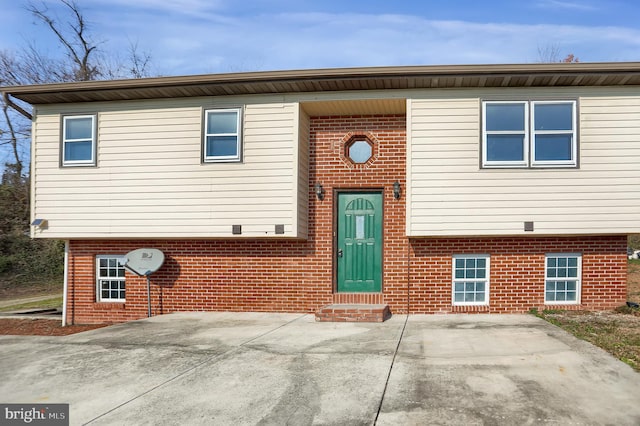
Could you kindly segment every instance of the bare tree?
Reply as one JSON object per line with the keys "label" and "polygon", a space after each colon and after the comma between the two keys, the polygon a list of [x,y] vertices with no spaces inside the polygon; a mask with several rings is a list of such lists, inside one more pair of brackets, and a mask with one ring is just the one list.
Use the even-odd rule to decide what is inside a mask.
{"label": "bare tree", "polygon": [[[26,10],[49,29],[65,53],[63,57],[53,57],[42,52],[33,41],[26,47],[16,52],[0,51],[0,86],[6,86],[57,82],[84,81],[100,79],[137,78],[150,76],[151,54],[140,50],[137,42],[130,42],[128,54],[124,59],[115,54],[103,53],[100,48],[105,45],[104,41],[96,40],[91,31],[91,25],[76,0],[58,0],[63,7],[64,14],[60,16],[55,14],[44,1],[37,3],[29,3]],[[16,165],[11,169],[24,173],[29,146],[30,121],[24,117],[29,115],[27,105],[17,106],[27,114],[17,114],[15,105],[19,101],[1,98],[0,103],[0,151],[3,155],[0,161]]]}
{"label": "bare tree", "polygon": [[[93,37],[89,23],[76,0],[57,0],[63,9],[59,16],[47,7],[55,0],[40,1],[40,4],[30,3],[26,10],[36,18],[36,22],[47,27],[64,52],[62,56],[53,56],[38,49],[35,41],[16,51],[0,51],[0,86],[8,86],[130,77],[136,78],[149,76],[150,54],[139,50],[137,43],[131,43],[127,56],[121,58],[114,54],[102,51],[106,43]],[[57,241],[47,239],[31,240],[28,235],[29,225],[29,188],[28,163],[31,134],[31,121],[28,105],[9,97],[0,95],[0,278],[16,282],[20,280],[32,282],[45,279],[49,283],[53,275],[59,283],[62,272],[63,246]]]}
{"label": "bare tree", "polygon": [[84,81],[95,80],[101,76],[101,70],[98,64],[94,58],[97,53],[98,44],[92,41],[89,31],[88,23],[75,0],[59,0],[66,8],[70,16],[66,22],[61,23],[58,18],[54,17],[44,2],[37,6],[33,3],[29,3],[27,10],[36,18],[49,27],[60,43],[65,49],[66,55],[70,61],[74,81]]}
{"label": "bare tree", "polygon": [[560,62],[560,46],[556,43],[547,43],[546,45],[537,47],[538,57],[537,62],[544,63],[555,63]]}
{"label": "bare tree", "polygon": [[548,43],[543,46],[538,46],[537,50],[538,54],[537,62],[544,63],[576,63],[581,61],[572,53],[570,53],[563,57],[561,55],[561,51],[560,46],[556,43]]}

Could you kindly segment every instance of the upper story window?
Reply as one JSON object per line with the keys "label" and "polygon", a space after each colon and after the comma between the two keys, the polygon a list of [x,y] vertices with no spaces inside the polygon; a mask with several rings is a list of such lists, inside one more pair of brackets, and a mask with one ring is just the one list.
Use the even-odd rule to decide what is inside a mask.
{"label": "upper story window", "polygon": [[231,109],[214,109],[205,111],[205,131],[203,145],[203,158],[205,162],[233,162],[240,161],[241,157],[241,108],[233,108]]}
{"label": "upper story window", "polygon": [[96,115],[79,115],[75,116],[63,116],[62,146],[62,166],[90,166],[96,164]]}
{"label": "upper story window", "polygon": [[483,167],[572,167],[577,165],[577,146],[576,101],[484,101],[483,105],[482,161]]}

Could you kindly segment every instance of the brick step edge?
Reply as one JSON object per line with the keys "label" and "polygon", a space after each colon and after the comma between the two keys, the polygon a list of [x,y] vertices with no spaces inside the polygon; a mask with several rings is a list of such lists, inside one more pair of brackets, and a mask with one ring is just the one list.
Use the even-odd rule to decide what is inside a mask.
{"label": "brick step edge", "polygon": [[392,316],[388,305],[384,304],[331,304],[323,307],[316,311],[315,316],[316,321],[321,322],[383,322]]}

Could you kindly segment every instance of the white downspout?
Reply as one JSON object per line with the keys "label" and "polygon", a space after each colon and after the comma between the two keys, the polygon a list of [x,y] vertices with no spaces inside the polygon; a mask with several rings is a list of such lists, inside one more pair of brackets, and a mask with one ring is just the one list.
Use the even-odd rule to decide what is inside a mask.
{"label": "white downspout", "polygon": [[62,327],[66,326],[67,308],[67,303],[68,281],[68,263],[69,241],[65,239],[64,263],[63,291],[63,296],[62,319]]}

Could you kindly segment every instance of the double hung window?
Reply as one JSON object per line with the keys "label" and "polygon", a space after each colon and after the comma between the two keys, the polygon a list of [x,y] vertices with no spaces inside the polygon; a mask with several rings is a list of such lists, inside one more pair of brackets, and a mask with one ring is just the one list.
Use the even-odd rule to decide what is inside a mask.
{"label": "double hung window", "polygon": [[457,255],[453,257],[453,305],[487,305],[489,300],[489,256],[485,255]]}
{"label": "double hung window", "polygon": [[76,116],[63,116],[62,157],[62,166],[91,166],[96,164],[96,115],[80,115]]}
{"label": "double hung window", "polygon": [[482,167],[571,167],[577,165],[577,146],[576,101],[485,101],[482,105],[483,124],[482,139]]}
{"label": "double hung window", "polygon": [[545,258],[545,303],[554,304],[578,304],[580,299],[581,275],[581,254],[562,254],[547,254]]}
{"label": "double hung window", "polygon": [[205,111],[205,128],[203,146],[203,158],[205,162],[236,162],[241,160],[241,108],[231,108],[229,109],[214,109]]}
{"label": "double hung window", "polygon": [[125,260],[124,256],[110,255],[100,255],[96,257],[97,296],[98,302],[125,302],[126,291],[125,282],[125,270],[124,266]]}

